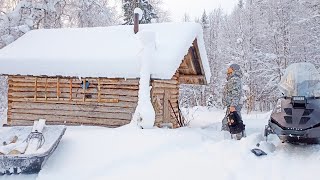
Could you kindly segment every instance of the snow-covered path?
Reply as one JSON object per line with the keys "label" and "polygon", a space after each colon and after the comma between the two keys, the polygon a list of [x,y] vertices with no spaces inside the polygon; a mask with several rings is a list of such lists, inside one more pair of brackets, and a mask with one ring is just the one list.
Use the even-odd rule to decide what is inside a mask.
{"label": "snow-covered path", "polygon": [[[125,180],[130,179],[149,180],[159,179],[192,180],[199,179],[203,180],[222,179],[232,180],[241,179],[268,179],[290,180],[297,179],[318,179],[315,174],[320,167],[320,146],[297,146],[286,144],[281,144],[276,137],[271,137],[271,141],[276,144],[276,150],[268,156],[257,158],[249,151],[258,142],[263,139],[262,134],[264,126],[267,122],[268,113],[257,113],[243,116],[247,127],[247,137],[239,141],[231,140],[229,136],[220,131],[220,121],[224,115],[223,111],[214,110],[210,111],[200,108],[191,113],[194,119],[191,124],[192,128],[168,129],[133,129],[126,127],[112,129],[97,127],[69,127],[59,146],[38,175],[27,175],[4,176],[0,178],[7,179],[27,180],[31,179],[44,180],[84,179],[105,180]],[[209,124],[211,124],[210,128],[200,128]]]}

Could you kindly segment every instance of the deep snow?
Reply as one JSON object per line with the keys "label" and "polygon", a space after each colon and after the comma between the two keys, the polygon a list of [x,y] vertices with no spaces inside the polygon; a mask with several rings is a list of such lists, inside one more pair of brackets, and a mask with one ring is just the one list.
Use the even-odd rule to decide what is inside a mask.
{"label": "deep snow", "polygon": [[131,179],[148,180],[158,179],[193,180],[198,179],[202,180],[223,179],[229,180],[243,179],[247,180],[266,179],[292,180],[297,179],[318,179],[316,173],[320,166],[320,145],[306,146],[296,146],[288,144],[281,144],[275,135],[271,137],[271,141],[276,145],[275,151],[267,156],[258,158],[249,151],[255,144],[263,139],[262,134],[264,126],[267,122],[269,113],[263,113],[243,114],[244,120],[247,126],[247,137],[239,141],[231,140],[228,135],[220,131],[220,122],[224,115],[223,110],[207,110],[201,107],[189,110],[189,117],[192,117],[191,128],[167,129],[139,129],[124,127],[113,129],[98,127],[68,127],[64,137],[56,150],[38,175],[27,175],[4,176],[0,178],[11,180],[16,179],[27,180],[31,179],[44,180],[82,179],[107,180],[120,179],[124,180]]}

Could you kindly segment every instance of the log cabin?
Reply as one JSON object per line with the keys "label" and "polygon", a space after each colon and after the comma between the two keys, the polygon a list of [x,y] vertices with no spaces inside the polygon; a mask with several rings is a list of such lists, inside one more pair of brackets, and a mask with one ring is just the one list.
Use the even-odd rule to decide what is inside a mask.
{"label": "log cabin", "polygon": [[[141,62],[141,53],[144,48],[139,41],[131,26],[113,26],[109,27],[54,29],[42,29],[30,31],[8,46],[0,50],[0,74],[8,77],[8,98],[7,125],[11,126],[22,125],[32,125],[35,119],[46,119],[48,124],[85,125],[96,125],[110,127],[118,127],[130,123],[137,106],[139,98],[139,85]],[[210,70],[205,48],[201,26],[196,23],[160,23],[156,24],[140,25],[139,31],[154,31],[156,36],[155,50],[150,59],[150,97],[155,113],[155,126],[159,126],[163,123],[172,123],[173,127],[179,127],[174,117],[178,110],[179,84],[197,84],[204,85],[210,81]]]}

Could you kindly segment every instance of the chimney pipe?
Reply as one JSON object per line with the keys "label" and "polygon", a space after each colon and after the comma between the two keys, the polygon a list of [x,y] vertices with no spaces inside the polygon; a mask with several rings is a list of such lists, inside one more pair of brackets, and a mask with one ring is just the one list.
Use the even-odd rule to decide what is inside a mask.
{"label": "chimney pipe", "polygon": [[136,34],[139,30],[139,13],[135,13],[134,16],[134,33]]}

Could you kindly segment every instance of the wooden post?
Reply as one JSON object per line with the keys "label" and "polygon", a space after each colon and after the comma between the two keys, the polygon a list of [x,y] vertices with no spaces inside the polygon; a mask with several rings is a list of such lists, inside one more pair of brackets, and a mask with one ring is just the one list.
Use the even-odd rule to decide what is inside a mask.
{"label": "wooden post", "polygon": [[85,95],[86,91],[86,79],[84,79],[83,82],[83,102],[85,102],[85,98],[86,94]]}
{"label": "wooden post", "polygon": [[37,77],[35,77],[35,90],[34,101],[37,101]]}
{"label": "wooden post", "polygon": [[98,101],[100,104],[101,100],[101,85],[100,78],[98,78]]}
{"label": "wooden post", "polygon": [[163,113],[164,122],[169,123],[171,118],[170,115],[170,109],[168,100],[170,100],[170,91],[166,89],[165,88],[164,94]]}
{"label": "wooden post", "polygon": [[59,100],[60,96],[60,90],[59,77],[57,79],[57,100]]}
{"label": "wooden post", "polygon": [[72,101],[72,87],[73,83],[72,85],[73,81],[74,80],[70,79],[70,92],[69,96],[70,94],[69,101]]}
{"label": "wooden post", "polygon": [[46,76],[45,87],[45,101],[47,101],[47,82],[48,78]]}

